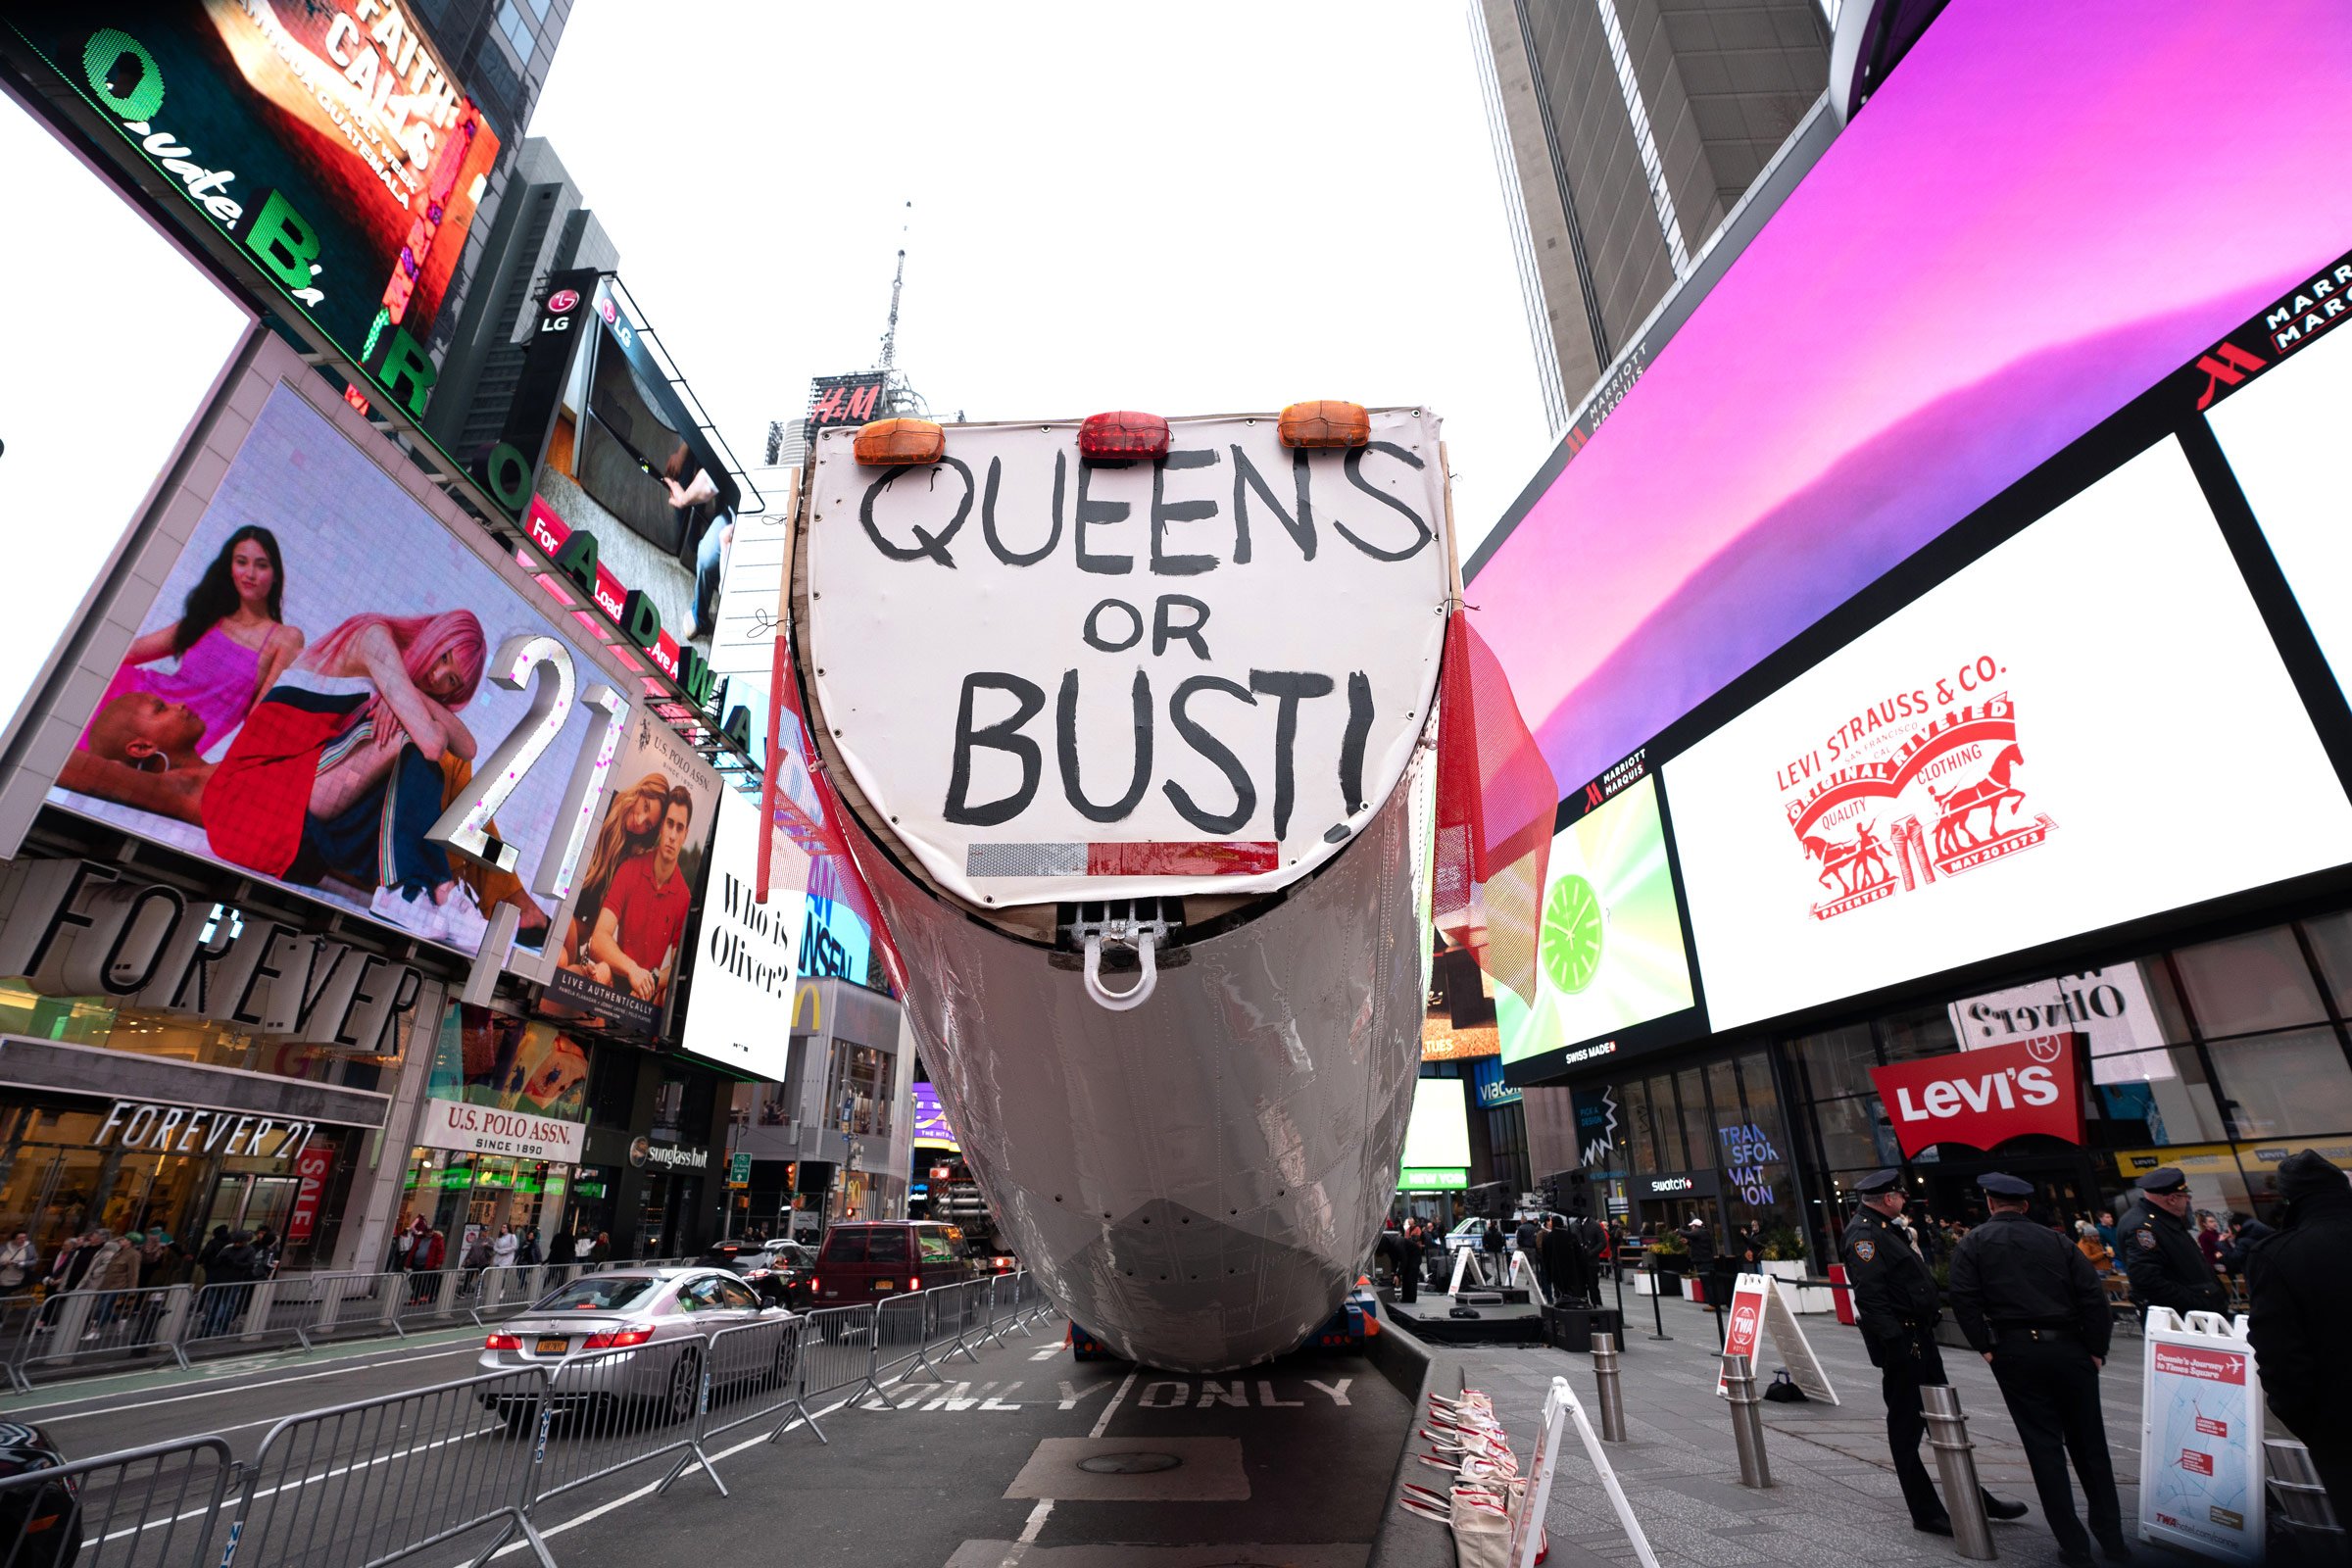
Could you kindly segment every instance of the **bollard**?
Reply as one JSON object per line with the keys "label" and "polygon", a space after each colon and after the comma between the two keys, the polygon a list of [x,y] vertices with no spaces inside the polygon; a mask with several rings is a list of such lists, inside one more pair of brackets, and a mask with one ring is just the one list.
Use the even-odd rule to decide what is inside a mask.
{"label": "bollard", "polygon": [[1923,1411],[1952,1527],[1957,1555],[1971,1560],[1994,1560],[1998,1554],[1993,1544],[1971,1445],[1956,1390],[1942,1384],[1922,1387]]}
{"label": "bollard", "polygon": [[1752,1370],[1745,1356],[1729,1351],[1721,1356],[1722,1372],[1740,1467],[1740,1484],[1755,1489],[1773,1488],[1765,1446],[1760,1408],[1761,1400],[1755,1388]]}
{"label": "bollard", "polygon": [[1628,1440],[1622,1396],[1620,1358],[1614,1334],[1593,1334],[1592,1338],[1592,1353],[1596,1385],[1602,1439],[1607,1442],[1622,1443]]}

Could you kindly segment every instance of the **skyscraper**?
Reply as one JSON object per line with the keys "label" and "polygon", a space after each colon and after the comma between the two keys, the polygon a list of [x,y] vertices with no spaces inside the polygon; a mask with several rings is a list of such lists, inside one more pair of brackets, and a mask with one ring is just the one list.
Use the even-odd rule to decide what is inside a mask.
{"label": "skyscraper", "polygon": [[1822,95],[1829,79],[1831,30],[1816,0],[1476,0],[1473,25],[1550,426],[1562,429],[1678,281],[1690,275],[1705,247]]}

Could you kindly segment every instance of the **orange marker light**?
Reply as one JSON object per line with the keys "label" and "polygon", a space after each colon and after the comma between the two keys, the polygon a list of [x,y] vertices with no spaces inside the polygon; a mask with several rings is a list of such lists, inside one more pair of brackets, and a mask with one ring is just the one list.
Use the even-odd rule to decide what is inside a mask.
{"label": "orange marker light", "polygon": [[1323,449],[1366,446],[1369,438],[1369,417],[1364,406],[1341,401],[1319,400],[1289,405],[1281,412],[1278,424],[1279,440],[1284,447],[1298,449]]}
{"label": "orange marker light", "polygon": [[1156,416],[1131,411],[1114,411],[1089,416],[1082,423],[1078,434],[1081,457],[1092,461],[1163,460],[1170,450],[1171,436],[1168,420]]}
{"label": "orange marker light", "polygon": [[858,432],[854,441],[854,458],[858,465],[873,466],[918,466],[937,463],[944,455],[944,429],[934,421],[908,417],[893,417],[867,423]]}

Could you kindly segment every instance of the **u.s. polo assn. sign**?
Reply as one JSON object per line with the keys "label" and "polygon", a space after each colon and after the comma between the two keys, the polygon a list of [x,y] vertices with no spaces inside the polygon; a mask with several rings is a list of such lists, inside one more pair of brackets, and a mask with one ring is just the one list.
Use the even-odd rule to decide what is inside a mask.
{"label": "u.s. polo assn. sign", "polygon": [[1396,786],[1427,719],[1441,657],[1449,579],[1437,419],[1423,411],[1373,412],[1370,443],[1354,450],[1286,451],[1270,416],[1172,420],[1171,452],[1161,461],[1097,465],[1080,460],[1076,423],[950,426],[941,463],[911,469],[858,466],[847,428],[819,437],[808,528],[809,652],[827,726],[856,782],[941,885],[974,903],[1000,906],[1060,899],[1272,889],[1307,872],[1349,840]]}

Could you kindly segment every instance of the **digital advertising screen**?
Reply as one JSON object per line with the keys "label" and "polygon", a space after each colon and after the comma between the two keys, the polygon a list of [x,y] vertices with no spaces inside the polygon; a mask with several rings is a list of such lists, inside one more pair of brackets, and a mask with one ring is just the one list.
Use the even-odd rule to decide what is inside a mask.
{"label": "digital advertising screen", "polygon": [[[1630,755],[2342,250],[2352,226],[2352,182],[2310,179],[2307,149],[2352,139],[2351,46],[2322,0],[2221,9],[2098,0],[2057,7],[1953,0],[1557,476],[1502,522],[1470,562],[1475,616],[1563,789],[1572,792]],[[2215,117],[2181,113],[2220,81],[2261,82]]]}
{"label": "digital advertising screen", "polygon": [[912,1083],[913,1127],[910,1142],[913,1147],[937,1149],[953,1152],[960,1152],[960,1144],[949,1123],[936,1086],[927,1080]]}
{"label": "digital advertising screen", "polygon": [[[18,209],[75,238],[72,245],[11,244],[0,258],[0,280],[12,301],[90,302],[88,309],[21,309],[10,314],[10,356],[40,372],[0,376],[0,516],[8,519],[10,572],[19,584],[38,588],[11,596],[9,643],[0,657],[0,743],[7,739],[62,641],[81,620],[91,594],[252,323],[253,317],[12,98],[0,94],[0,165],[8,168]],[[138,309],[105,309],[98,302],[130,300]]]}
{"label": "digital advertising screen", "polygon": [[362,4],[300,0],[221,0],[166,7],[123,0],[13,9],[7,24],[64,82],[122,131],[116,154],[186,194],[185,218],[229,232],[339,347],[365,364],[394,331],[414,340],[402,358],[432,378],[424,352],[498,152],[500,137],[454,79],[412,10],[392,0]]}
{"label": "digital advertising screen", "polygon": [[[494,906],[512,902],[520,912],[516,945],[537,955],[550,938],[554,901],[533,891],[545,856],[568,849],[575,758],[611,721],[576,695],[609,677],[486,562],[290,385],[275,386],[150,604],[120,596],[111,612],[137,621],[139,633],[92,708],[48,798],[55,805],[169,847],[276,882],[355,916],[472,955]],[[489,797],[486,836],[514,851],[514,870],[492,871],[427,836],[487,758],[516,731],[541,727],[532,686],[549,678],[533,664],[514,690],[493,678],[493,656],[515,635],[545,640],[547,659],[569,666],[573,697],[551,710],[558,729],[534,758],[517,756]]]}
{"label": "digital advertising screen", "polygon": [[1663,771],[1710,1022],[1718,1031],[2321,869],[2352,859],[2352,808],[2176,438],[2163,438],[1667,762]]}
{"label": "digital advertising screen", "polygon": [[1418,1077],[1400,1164],[1399,1189],[1405,1191],[1460,1190],[1467,1187],[1470,1161],[1466,1086],[1460,1078]]}
{"label": "digital advertising screen", "polygon": [[1655,779],[1644,777],[1570,823],[1552,839],[1537,934],[1537,996],[1531,1006],[1504,985],[1494,988],[1502,1062],[1508,1065],[1574,1049],[1649,1021],[1688,1013],[1686,1036],[1700,1033]]}
{"label": "digital advertising screen", "polygon": [[[2342,458],[2344,438],[2352,423],[2352,334],[2334,333],[2302,349],[2214,408],[2207,416],[2255,517],[2340,688],[2352,694],[2352,509],[2348,509]],[[2352,289],[2350,274],[2337,287]]]}

